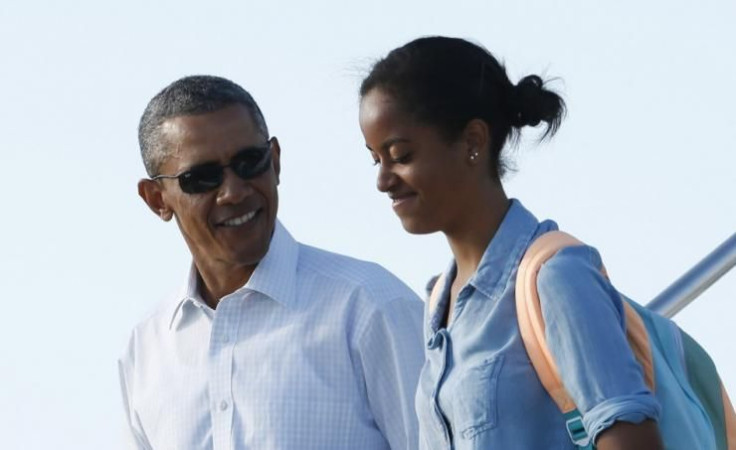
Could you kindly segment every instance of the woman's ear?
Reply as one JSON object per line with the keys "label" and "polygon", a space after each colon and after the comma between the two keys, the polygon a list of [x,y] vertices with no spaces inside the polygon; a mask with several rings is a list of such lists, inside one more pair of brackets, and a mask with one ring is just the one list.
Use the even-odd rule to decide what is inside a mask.
{"label": "woman's ear", "polygon": [[462,138],[467,150],[468,156],[468,161],[473,164],[485,159],[488,157],[487,153],[490,146],[490,130],[486,122],[480,119],[472,119],[466,126],[462,134]]}
{"label": "woman's ear", "polygon": [[169,221],[173,216],[173,211],[167,204],[164,198],[162,185],[158,181],[149,179],[141,179],[138,183],[138,194],[152,211],[164,221]]}

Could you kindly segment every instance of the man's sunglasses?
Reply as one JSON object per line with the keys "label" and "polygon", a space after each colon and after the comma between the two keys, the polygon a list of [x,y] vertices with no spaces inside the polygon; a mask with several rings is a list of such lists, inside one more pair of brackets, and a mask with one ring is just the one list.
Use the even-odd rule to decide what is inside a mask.
{"label": "man's sunglasses", "polygon": [[240,151],[225,165],[221,165],[215,162],[207,163],[192,167],[187,170],[175,175],[158,175],[151,178],[152,180],[177,178],[181,189],[185,193],[191,194],[204,193],[218,188],[224,180],[224,169],[229,166],[238,177],[244,180],[252,179],[266,172],[271,167],[271,147],[272,139],[269,139],[265,145],[249,147]]}

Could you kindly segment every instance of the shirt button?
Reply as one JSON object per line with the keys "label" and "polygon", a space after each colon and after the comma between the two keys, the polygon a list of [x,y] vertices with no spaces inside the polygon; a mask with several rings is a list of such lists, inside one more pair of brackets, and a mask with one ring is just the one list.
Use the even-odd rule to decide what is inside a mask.
{"label": "shirt button", "polygon": [[429,339],[427,343],[427,347],[428,349],[433,350],[442,346],[443,342],[443,335],[439,333],[437,333]]}
{"label": "shirt button", "polygon": [[228,402],[223,400],[220,404],[220,409],[223,411],[227,410],[229,406]]}
{"label": "shirt button", "polygon": [[224,335],[222,339],[223,343],[228,343],[229,341],[229,337],[228,335]]}

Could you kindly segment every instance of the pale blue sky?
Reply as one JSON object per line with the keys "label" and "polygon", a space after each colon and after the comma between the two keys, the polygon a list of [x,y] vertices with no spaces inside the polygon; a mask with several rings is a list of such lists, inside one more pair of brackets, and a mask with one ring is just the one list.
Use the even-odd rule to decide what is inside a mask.
{"label": "pale blue sky", "polygon": [[[189,255],[174,223],[161,223],[137,197],[135,183],[145,173],[138,157],[136,126],[146,102],[166,84],[184,75],[203,73],[227,76],[250,90],[262,106],[271,131],[282,143],[281,219],[301,241],[384,264],[419,292],[430,275],[444,269],[450,255],[442,236],[407,236],[391,210],[389,200],[375,190],[375,173],[357,125],[357,86],[373,59],[421,34],[444,34],[476,39],[505,61],[514,80],[531,72],[560,79],[554,84],[566,97],[570,113],[555,140],[537,147],[527,138],[516,153],[518,172],[507,179],[507,193],[520,199],[541,218],[555,218],[563,228],[598,247],[618,288],[645,302],[736,230],[736,149],[733,144],[736,131],[736,4],[732,1],[522,1],[224,2],[63,2],[5,1],[0,4],[0,161],[4,211],[0,236],[0,271],[6,295],[0,329],[0,434],[7,449],[117,449],[123,423],[116,364],[132,326],[184,280]],[[736,395],[736,364],[731,347],[736,306],[736,273],[731,273],[676,319],[713,354],[732,395]]]}

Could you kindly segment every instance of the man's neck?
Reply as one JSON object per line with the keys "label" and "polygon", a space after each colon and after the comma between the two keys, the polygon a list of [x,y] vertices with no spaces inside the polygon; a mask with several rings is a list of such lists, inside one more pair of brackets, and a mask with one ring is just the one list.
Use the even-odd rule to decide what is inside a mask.
{"label": "man's neck", "polygon": [[212,268],[201,267],[197,266],[198,280],[198,290],[200,295],[207,305],[215,309],[222,298],[234,292],[247,283],[255,270],[255,266],[244,266],[225,269],[221,269],[212,270]]}

